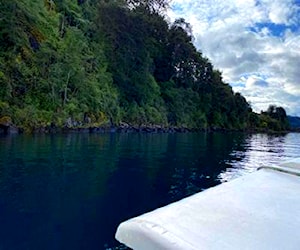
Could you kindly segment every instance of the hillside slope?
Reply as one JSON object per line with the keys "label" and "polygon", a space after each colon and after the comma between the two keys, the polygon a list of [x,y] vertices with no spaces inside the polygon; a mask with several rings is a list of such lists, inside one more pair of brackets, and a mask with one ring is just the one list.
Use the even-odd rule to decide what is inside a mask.
{"label": "hillside slope", "polygon": [[41,1],[11,0],[0,2],[0,85],[0,118],[11,119],[13,123],[28,130],[53,124],[59,128],[68,124],[72,126],[98,126],[102,124],[118,124],[122,121],[135,125],[149,125],[153,124],[204,129],[212,128],[221,129],[244,129],[260,126],[259,117],[251,111],[250,105],[241,94],[233,92],[230,86],[223,82],[221,73],[195,48],[190,25],[180,18],[173,23],[167,22],[161,8],[165,6],[165,1],[154,0],[148,1],[98,1],[80,0],[76,1],[66,0],[49,0]]}

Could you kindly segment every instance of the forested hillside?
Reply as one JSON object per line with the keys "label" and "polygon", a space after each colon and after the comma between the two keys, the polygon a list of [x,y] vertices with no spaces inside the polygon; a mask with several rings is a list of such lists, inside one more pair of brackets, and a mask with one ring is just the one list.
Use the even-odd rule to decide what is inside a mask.
{"label": "forested hillside", "polygon": [[0,2],[0,119],[11,122],[28,130],[51,124],[60,127],[65,126],[68,121],[73,126],[99,126],[106,123],[117,124],[124,122],[134,125],[154,125],[173,126],[204,129],[211,128],[234,129],[242,129],[267,126],[269,119],[261,120],[262,115],[252,113],[250,106],[242,95],[233,92],[231,87],[223,82],[221,74],[194,46],[191,26],[182,19],[169,23],[162,14],[167,2],[157,0],[140,1],[132,0],[125,1],[65,0],[8,0]]}

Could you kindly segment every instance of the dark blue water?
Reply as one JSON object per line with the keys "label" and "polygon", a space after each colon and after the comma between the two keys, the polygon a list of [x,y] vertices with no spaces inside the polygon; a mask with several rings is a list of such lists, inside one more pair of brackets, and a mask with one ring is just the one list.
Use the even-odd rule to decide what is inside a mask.
{"label": "dark blue water", "polygon": [[300,156],[300,134],[291,134],[274,136],[261,134],[250,135],[238,133],[226,134],[217,133],[211,134],[202,133],[196,134],[88,134],[48,135],[0,137],[0,249],[8,250],[63,249],[108,249],[120,246],[114,239],[116,228],[121,221],[175,201],[192,194],[253,171],[258,167]]}

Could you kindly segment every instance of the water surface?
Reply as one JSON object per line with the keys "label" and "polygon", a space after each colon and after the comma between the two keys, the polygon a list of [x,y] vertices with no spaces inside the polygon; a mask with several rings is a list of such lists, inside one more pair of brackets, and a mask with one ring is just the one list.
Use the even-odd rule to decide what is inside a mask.
{"label": "water surface", "polygon": [[216,185],[255,171],[258,166],[273,164],[300,156],[300,134],[291,133],[284,135],[249,134],[235,133],[226,134],[218,133],[188,133],[186,134],[85,134],[18,136],[0,137],[0,249],[32,249],[73,249],[107,249],[119,246],[114,237],[117,225],[122,221]]}

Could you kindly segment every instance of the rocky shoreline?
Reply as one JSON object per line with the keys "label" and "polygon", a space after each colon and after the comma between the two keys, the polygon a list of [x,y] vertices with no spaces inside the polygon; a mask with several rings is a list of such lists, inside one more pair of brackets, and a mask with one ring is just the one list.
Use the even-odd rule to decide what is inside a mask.
{"label": "rocky shoreline", "polygon": [[37,128],[33,128],[30,132],[27,131],[10,123],[4,124],[0,124],[0,135],[10,135],[26,133],[37,134],[53,134],[84,133],[88,134],[97,133],[178,133],[201,132],[237,132],[260,133],[281,133],[296,132],[300,132],[300,130],[295,130],[275,132],[267,129],[262,130],[252,129],[243,130],[235,129],[231,129],[217,128],[215,127],[203,129],[172,126],[154,125],[131,125],[127,123],[122,122],[118,125],[111,125],[93,126],[77,124],[78,125],[73,125],[67,124],[63,127],[59,127],[54,124],[47,126],[42,126]]}
{"label": "rocky shoreline", "polygon": [[[118,126],[106,127],[108,126],[92,127],[65,127],[61,128],[57,127],[45,126],[47,127],[34,128],[31,133],[36,134],[46,134],[69,133],[177,133],[175,132],[181,133],[201,131],[205,131],[206,130],[192,129],[181,127],[163,127],[141,126],[132,126],[126,127]],[[15,134],[21,134],[25,132],[22,128],[12,127],[7,128],[0,128],[0,134],[4,134],[8,135]]]}
{"label": "rocky shoreline", "polygon": [[[151,125],[144,125],[138,126],[134,125],[130,125],[126,123],[121,123],[120,125],[102,126],[70,126],[58,127],[53,124],[46,126],[35,128],[34,127],[30,133],[35,134],[47,134],[70,133],[177,133],[200,132],[225,132],[240,131],[238,130],[230,130],[217,128],[201,129],[196,129],[192,128],[171,126]],[[20,134],[24,133],[24,130],[13,125],[6,125],[8,126],[0,125],[0,134],[4,135]]]}

